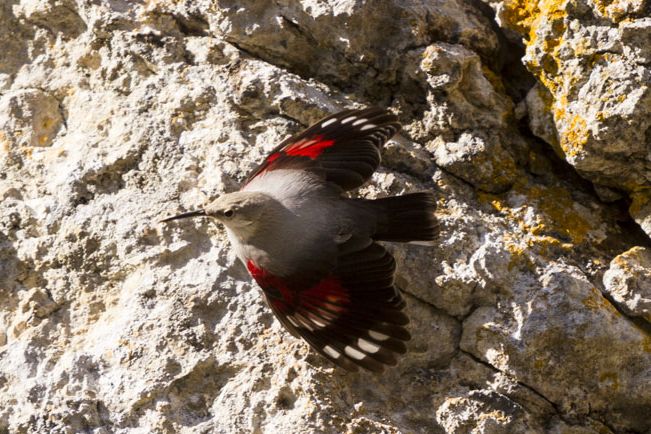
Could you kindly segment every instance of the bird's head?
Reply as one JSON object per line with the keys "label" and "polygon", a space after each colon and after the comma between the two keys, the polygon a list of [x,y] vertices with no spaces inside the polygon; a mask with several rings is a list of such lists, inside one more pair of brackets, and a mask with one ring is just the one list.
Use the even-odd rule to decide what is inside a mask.
{"label": "bird's head", "polygon": [[225,225],[229,229],[242,238],[254,234],[264,219],[265,210],[273,209],[276,204],[275,199],[265,193],[240,191],[223,195],[211,202],[203,209],[182,214],[162,220],[162,222],[167,222],[178,219],[194,217],[210,217]]}

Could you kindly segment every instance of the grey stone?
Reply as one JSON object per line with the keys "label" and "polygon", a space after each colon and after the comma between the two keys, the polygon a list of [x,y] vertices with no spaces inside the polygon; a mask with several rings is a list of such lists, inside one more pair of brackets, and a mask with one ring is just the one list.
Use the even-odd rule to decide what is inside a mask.
{"label": "grey stone", "polygon": [[[232,2],[13,0],[0,4],[0,256],[0,432],[356,432],[530,432],[583,433],[650,429],[649,337],[632,323],[643,317],[644,282],[650,268],[635,239],[620,224],[620,206],[601,202],[594,192],[553,164],[554,157],[521,127],[526,113],[534,133],[550,141],[558,131],[560,156],[569,127],[554,111],[564,91],[548,84],[566,78],[583,94],[567,93],[569,109],[585,115],[604,108],[598,94],[612,85],[592,76],[598,68],[612,75],[616,114],[590,124],[598,134],[571,164],[600,185],[633,196],[631,213],[645,229],[649,214],[642,181],[644,147],[638,142],[644,126],[645,25],[637,2],[612,2],[599,11],[600,22],[588,25],[591,5],[573,2],[566,28],[572,42],[545,45],[541,41],[558,31],[551,22],[540,23],[540,39],[529,42],[527,59],[564,58],[555,74],[536,88],[552,95],[550,107],[531,90],[526,105],[508,95],[510,75],[501,68],[509,47],[480,5],[457,1]],[[159,220],[181,210],[193,209],[224,192],[237,189],[249,171],[280,141],[330,112],[368,105],[387,106],[399,116],[405,129],[383,149],[383,166],[357,194],[368,198],[429,189],[437,194],[440,234],[432,245],[389,246],[398,264],[396,283],[405,291],[413,338],[399,364],[380,375],[340,372],[281,327],[264,304],[260,292],[229,249],[223,229],[204,219],[160,226]],[[576,68],[568,45],[584,39],[597,67]],[[609,265],[605,288],[618,305],[616,310],[599,290]]]}
{"label": "grey stone", "polygon": [[604,286],[606,291],[624,312],[632,316],[640,317],[651,323],[651,250],[641,247],[635,247],[613,259],[608,270],[604,275]]}
{"label": "grey stone", "polygon": [[7,146],[14,144],[20,146],[49,146],[62,126],[63,121],[58,102],[54,97],[36,89],[27,89],[5,93],[0,99],[0,139]]}
{"label": "grey stone", "polygon": [[[527,98],[532,132],[547,142],[583,176],[598,185],[624,191],[633,196],[651,186],[651,86],[650,42],[651,32],[647,0],[604,2],[590,2],[583,0],[564,2],[526,3],[514,0],[493,3],[502,26],[520,34],[526,46],[525,64],[539,81]],[[644,224],[646,234],[651,235],[651,229]]]}

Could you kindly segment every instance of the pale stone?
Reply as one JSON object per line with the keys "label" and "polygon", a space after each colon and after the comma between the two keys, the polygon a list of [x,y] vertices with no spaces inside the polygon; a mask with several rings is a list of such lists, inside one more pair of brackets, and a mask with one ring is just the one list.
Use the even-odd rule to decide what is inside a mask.
{"label": "pale stone", "polygon": [[[580,0],[563,2],[506,0],[492,3],[497,10],[501,25],[520,34],[526,46],[525,65],[540,82],[531,90],[527,100],[532,132],[548,143],[584,177],[598,185],[618,189],[633,195],[651,187],[651,63],[651,21],[648,15],[648,2],[643,0],[601,1]],[[646,234],[651,235],[651,228],[645,225]]]}
{"label": "pale stone", "polygon": [[611,262],[609,270],[604,275],[604,285],[606,291],[627,315],[640,317],[651,323],[651,252],[648,248],[634,247],[634,248],[618,256]]}
{"label": "pale stone", "polygon": [[[514,74],[507,60],[519,54],[491,21],[484,5],[457,1],[199,1],[89,2],[66,0],[13,0],[0,4],[0,126],[0,432],[324,432],[531,432],[574,433],[650,430],[649,341],[628,315],[644,316],[642,287],[649,265],[631,253],[619,256],[634,265],[625,271],[613,260],[606,285],[618,310],[601,293],[603,275],[617,252],[635,252],[640,235],[621,228],[619,205],[603,203],[526,130],[526,114],[533,132],[547,140],[558,130],[560,151],[569,126],[547,112],[545,100],[522,103],[532,78]],[[359,194],[369,198],[429,189],[437,195],[440,233],[430,245],[388,245],[398,264],[396,283],[405,293],[412,337],[407,353],[381,375],[342,372],[283,329],[264,303],[260,292],[228,246],[223,229],[204,218],[161,225],[159,220],[235,189],[277,143],[323,116],[346,107],[387,106],[399,116],[405,130],[383,149],[383,165]],[[613,2],[600,16],[621,23],[587,30],[580,7],[571,23],[577,40],[594,38],[589,54],[613,56],[613,65],[598,57],[594,69],[574,70],[570,52],[556,74],[579,78],[581,94],[567,94],[571,111],[590,114],[595,149],[613,139],[608,152],[576,153],[583,174],[601,173],[598,180],[620,172],[626,183],[647,169],[642,164],[645,91],[633,77],[645,78],[645,20],[635,18],[636,2]],[[555,24],[544,22],[527,62],[556,48],[541,42]],[[610,82],[601,82],[597,70],[619,83],[613,104],[596,101]],[[648,217],[643,187],[630,210],[643,227]],[[608,181],[599,185],[628,193],[629,187]],[[595,111],[607,107],[618,114],[601,120]],[[550,89],[556,105],[560,90]],[[618,302],[622,281],[627,290]]]}
{"label": "pale stone", "polygon": [[16,144],[20,146],[50,146],[63,123],[58,101],[53,97],[37,89],[28,89],[5,93],[0,99],[0,141]]}

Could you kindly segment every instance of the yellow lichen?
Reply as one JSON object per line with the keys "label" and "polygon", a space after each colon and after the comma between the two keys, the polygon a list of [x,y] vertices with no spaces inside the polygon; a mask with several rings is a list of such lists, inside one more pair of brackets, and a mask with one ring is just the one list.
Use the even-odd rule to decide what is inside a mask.
{"label": "yellow lichen", "polygon": [[593,287],[591,289],[591,294],[587,295],[582,301],[582,304],[589,309],[593,311],[605,312],[609,312],[616,317],[621,316],[620,312],[605,298],[597,288]]}
{"label": "yellow lichen", "polygon": [[506,90],[503,82],[502,81],[501,77],[496,74],[489,68],[482,63],[481,65],[482,73],[491,84],[491,85],[498,93],[506,94]]}
{"label": "yellow lichen", "polygon": [[4,131],[0,131],[0,150],[4,153],[9,153],[9,151],[11,147],[11,145],[7,136]]}
{"label": "yellow lichen", "polygon": [[503,412],[499,410],[493,410],[495,411],[485,413],[481,413],[478,418],[479,421],[488,420],[494,420],[498,422],[501,422],[506,423],[511,421],[511,419]]}
{"label": "yellow lichen", "polygon": [[598,311],[601,309],[601,305],[598,301],[598,300],[591,296],[587,296],[582,300],[582,304],[587,308],[592,311]]}
{"label": "yellow lichen", "polygon": [[507,0],[504,4],[504,8],[501,15],[502,20],[506,26],[518,32],[524,36],[529,47],[538,43],[538,30],[543,24],[551,26],[552,34],[547,36],[541,41],[542,49],[545,53],[542,59],[542,64],[538,64],[534,58],[529,58],[529,66],[534,73],[550,90],[555,91],[558,87],[555,77],[559,69],[558,51],[562,41],[562,37],[565,31],[565,19],[567,14],[565,10],[567,0]]}
{"label": "yellow lichen", "polygon": [[643,254],[645,248],[640,246],[636,246],[614,258],[612,262],[614,264],[621,269],[626,271],[630,270],[630,262],[631,260],[635,261],[635,258],[639,255]]}
{"label": "yellow lichen", "polygon": [[600,375],[599,380],[601,383],[605,383],[615,390],[618,390],[620,386],[619,377],[616,372],[605,372]]}
{"label": "yellow lichen", "polygon": [[632,202],[629,208],[629,212],[634,218],[642,214],[643,209],[647,207],[651,202],[651,187],[638,187],[631,195]]}
{"label": "yellow lichen", "polygon": [[55,122],[55,121],[53,118],[49,117],[44,117],[41,122],[41,128],[46,130],[49,129],[54,126]]}
{"label": "yellow lichen", "polygon": [[505,26],[514,30],[521,34],[526,35],[530,34],[530,40],[531,38],[530,32],[535,29],[540,18],[540,11],[538,1],[533,0],[506,0],[503,5],[504,6],[501,18]]}
{"label": "yellow lichen", "polygon": [[509,270],[520,268],[525,268],[531,270],[535,269],[535,265],[528,253],[528,246],[519,244],[513,237],[507,234],[503,238],[504,242],[504,246],[510,254],[511,256],[508,266]]}
{"label": "yellow lichen", "polygon": [[571,240],[572,244],[578,244],[584,241],[591,228],[591,224],[578,212],[574,208],[574,202],[569,191],[565,188],[560,186],[550,187],[534,186],[526,185],[516,187],[516,191],[521,193],[531,200],[533,206],[538,208],[540,220],[539,224],[529,228],[533,235],[541,235],[544,233],[549,235],[550,231],[564,235]]}
{"label": "yellow lichen", "polygon": [[[504,238],[505,249],[511,253],[510,269],[516,266],[533,267],[533,263],[528,252],[533,251],[541,255],[546,256],[556,249],[569,250],[586,241],[592,226],[590,221],[574,207],[575,203],[567,189],[561,186],[547,187],[532,185],[524,181],[515,185],[511,193],[507,193],[500,195],[484,193],[477,194],[481,202],[488,203],[509,220],[516,223],[521,232],[519,238],[515,232]],[[526,198],[525,204],[516,207],[509,205],[508,195],[513,193]],[[534,212],[532,217],[530,212],[532,207]]]}
{"label": "yellow lichen", "polygon": [[[565,34],[567,14],[566,10],[567,0],[506,0],[501,17],[506,26],[522,34],[528,47],[544,54],[528,56],[528,67],[532,72],[552,94],[541,98],[549,112],[553,114],[556,125],[560,126],[559,131],[559,144],[551,143],[557,152],[562,151],[564,158],[573,158],[579,155],[590,138],[586,119],[568,109],[567,96],[580,77],[559,73],[565,69],[561,67],[560,49],[563,44],[563,35]],[[589,55],[587,66],[591,68],[601,60],[607,61],[607,54],[591,54],[588,42],[580,42],[573,47],[575,56]],[[596,115],[596,120],[603,120],[607,114],[602,112]],[[600,0],[605,4],[610,0]],[[545,33],[542,39],[541,28]]]}
{"label": "yellow lichen", "polygon": [[575,157],[580,154],[589,139],[589,132],[587,129],[587,122],[580,115],[573,115],[569,122],[569,126],[563,133],[561,137],[560,145],[566,157],[569,158]]}
{"label": "yellow lichen", "polygon": [[646,335],[643,339],[642,346],[643,350],[648,353],[651,353],[651,337],[647,336]]}
{"label": "yellow lichen", "polygon": [[615,23],[629,20],[628,16],[631,12],[635,13],[634,11],[639,8],[641,13],[643,1],[638,1],[638,2],[627,0],[593,0],[594,7],[601,16],[610,20]]}

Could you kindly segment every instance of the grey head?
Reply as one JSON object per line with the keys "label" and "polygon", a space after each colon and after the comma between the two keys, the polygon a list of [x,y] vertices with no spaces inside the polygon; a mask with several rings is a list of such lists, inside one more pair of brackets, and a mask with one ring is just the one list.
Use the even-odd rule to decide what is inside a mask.
{"label": "grey head", "polygon": [[267,221],[272,211],[281,206],[279,202],[269,195],[259,192],[238,191],[221,196],[207,205],[204,209],[185,213],[162,220],[162,222],[167,222],[178,219],[197,217],[209,217],[214,219],[223,224],[241,239],[246,239],[254,235],[260,228],[263,222]]}

